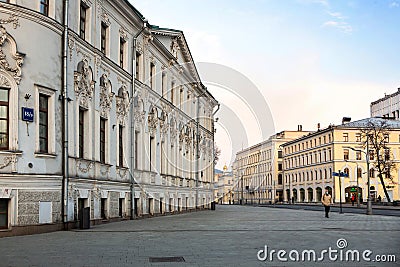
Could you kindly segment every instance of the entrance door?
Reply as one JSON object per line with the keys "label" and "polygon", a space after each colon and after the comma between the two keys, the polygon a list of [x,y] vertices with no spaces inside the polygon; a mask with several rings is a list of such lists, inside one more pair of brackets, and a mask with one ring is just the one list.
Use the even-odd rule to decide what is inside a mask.
{"label": "entrance door", "polygon": [[134,201],[134,213],[137,218],[138,214],[139,216],[138,205],[139,198],[135,198]]}
{"label": "entrance door", "polygon": [[9,199],[0,199],[0,229],[7,229],[8,227],[8,207]]}

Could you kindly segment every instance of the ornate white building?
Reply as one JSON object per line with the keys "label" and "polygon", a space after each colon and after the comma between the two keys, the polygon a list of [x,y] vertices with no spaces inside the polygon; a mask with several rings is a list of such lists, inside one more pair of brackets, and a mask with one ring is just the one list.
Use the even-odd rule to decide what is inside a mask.
{"label": "ornate white building", "polygon": [[370,105],[370,111],[371,117],[377,117],[392,118],[398,120],[400,120],[400,88],[397,88],[399,89],[395,92],[391,94],[385,94],[385,96],[384,97],[372,102]]}
{"label": "ornate white building", "polygon": [[184,36],[182,32],[153,26],[127,1],[90,0],[74,1],[52,0],[10,0],[0,2],[0,231],[0,236],[62,229],[64,227],[84,227],[88,219],[93,223],[181,211],[198,207],[207,208],[212,200],[214,125],[213,115],[217,102],[201,82]]}

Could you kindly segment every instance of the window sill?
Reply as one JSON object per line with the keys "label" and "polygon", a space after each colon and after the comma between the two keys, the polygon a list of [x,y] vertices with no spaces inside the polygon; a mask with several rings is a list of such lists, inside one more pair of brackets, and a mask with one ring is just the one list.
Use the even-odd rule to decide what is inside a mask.
{"label": "window sill", "polygon": [[23,151],[17,150],[16,151],[12,150],[0,150],[0,154],[11,154],[22,155]]}
{"label": "window sill", "polygon": [[34,153],[35,157],[42,158],[56,158],[57,156],[57,154],[49,153],[36,152]]}

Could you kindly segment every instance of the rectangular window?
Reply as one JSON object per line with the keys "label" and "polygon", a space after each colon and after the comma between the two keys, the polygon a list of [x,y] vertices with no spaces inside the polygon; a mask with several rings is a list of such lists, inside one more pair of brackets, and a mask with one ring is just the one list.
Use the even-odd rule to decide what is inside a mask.
{"label": "rectangular window", "polygon": [[346,149],[344,151],[344,160],[349,160],[349,151],[350,150]]}
{"label": "rectangular window", "polygon": [[384,134],[384,142],[389,143],[389,134]]}
{"label": "rectangular window", "polygon": [[361,160],[361,151],[356,151],[356,160]]}
{"label": "rectangular window", "polygon": [[119,52],[120,56],[119,54],[120,66],[122,68],[124,68],[125,60],[124,61],[125,55],[125,43],[126,43],[124,39],[120,38],[120,50]]}
{"label": "rectangular window", "polygon": [[150,160],[149,158],[150,164],[150,171],[154,170],[155,168],[155,138],[152,136],[150,136],[149,149],[150,153],[149,154]]}
{"label": "rectangular window", "polygon": [[[166,89],[166,83],[167,85],[166,80],[166,75],[163,71],[162,76],[162,90],[161,95],[164,96]],[[399,135],[399,139],[400,141],[400,137]]]}
{"label": "rectangular window", "polygon": [[375,154],[374,150],[369,150],[369,156],[370,160],[374,160],[375,156]]}
{"label": "rectangular window", "polygon": [[9,117],[9,90],[5,88],[0,88],[0,150],[8,150],[9,148],[9,121],[8,123]]}
{"label": "rectangular window", "polygon": [[83,158],[84,156],[84,135],[84,129],[85,121],[84,119],[85,111],[81,109],[79,111],[78,133],[78,137],[79,153],[78,157]]}
{"label": "rectangular window", "polygon": [[48,135],[49,129],[49,122],[48,117],[49,119],[48,100],[48,96],[43,94],[39,94],[39,152],[44,153],[48,153],[48,141],[49,133]]}
{"label": "rectangular window", "polygon": [[184,99],[183,100],[184,93],[183,88],[181,88],[180,91],[180,97],[179,101],[180,101],[179,105],[182,110]]}
{"label": "rectangular window", "polygon": [[101,24],[101,52],[104,54],[106,54],[107,46],[107,38],[108,26],[106,24],[102,23]]}
{"label": "rectangular window", "polygon": [[48,16],[49,8],[49,0],[40,0],[40,13],[44,14],[44,15]]}
{"label": "rectangular window", "polygon": [[100,118],[100,161],[101,163],[105,163],[106,151],[106,119],[102,118]]}
{"label": "rectangular window", "polygon": [[88,9],[86,5],[82,2],[81,1],[80,8],[80,37],[85,40],[86,26],[87,9]]}
{"label": "rectangular window", "polygon": [[280,149],[278,152],[278,158],[283,158],[282,152]]}
{"label": "rectangular window", "polygon": [[121,125],[119,125],[119,133],[118,140],[119,156],[119,166],[121,166],[121,168],[124,164],[123,163],[123,126]]}
{"label": "rectangular window", "polygon": [[8,227],[8,204],[9,200],[7,199],[0,199],[0,229],[7,229]]}
{"label": "rectangular window", "polygon": [[384,154],[385,158],[384,156],[385,160],[386,161],[390,160],[390,149],[388,148],[386,148],[384,153],[386,154]]}
{"label": "rectangular window", "polygon": [[154,79],[155,77],[154,78],[155,72],[155,67],[154,63],[150,63],[150,88],[153,89],[155,88],[153,87],[155,83]]}
{"label": "rectangular window", "polygon": [[174,104],[174,92],[175,82],[171,82],[171,86],[170,99],[171,103]]}
{"label": "rectangular window", "polygon": [[136,52],[135,65],[136,63],[135,67],[136,65],[135,69],[136,67],[135,72],[135,78],[138,80],[140,80],[140,64],[141,54],[138,52]]}
{"label": "rectangular window", "polygon": [[356,142],[361,142],[361,134],[356,134]]}
{"label": "rectangular window", "polygon": [[348,137],[348,133],[343,133],[343,140],[344,142],[348,142],[349,141]]}
{"label": "rectangular window", "polygon": [[282,171],[283,168],[282,163],[279,163],[278,166],[278,171]]}

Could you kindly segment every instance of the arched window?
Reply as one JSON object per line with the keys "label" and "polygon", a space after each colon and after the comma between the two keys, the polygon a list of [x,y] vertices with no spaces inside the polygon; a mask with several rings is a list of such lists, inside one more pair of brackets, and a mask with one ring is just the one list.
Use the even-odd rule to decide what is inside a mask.
{"label": "arched window", "polygon": [[357,170],[357,178],[361,178],[362,176],[362,170],[363,169],[359,168]]}
{"label": "arched window", "polygon": [[349,173],[349,169],[347,168],[345,168],[343,172],[349,176],[347,177],[350,177]]}

